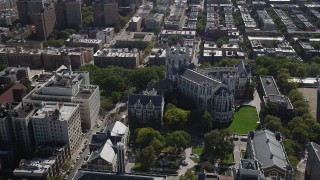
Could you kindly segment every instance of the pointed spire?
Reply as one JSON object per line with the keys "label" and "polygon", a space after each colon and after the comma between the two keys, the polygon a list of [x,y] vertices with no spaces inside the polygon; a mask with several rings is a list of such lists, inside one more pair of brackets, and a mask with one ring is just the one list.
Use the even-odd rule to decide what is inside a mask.
{"label": "pointed spire", "polygon": [[181,47],[180,43],[178,41],[177,43],[177,52],[179,52]]}
{"label": "pointed spire", "polygon": [[168,56],[170,49],[170,48],[167,42],[166,45],[166,53]]}

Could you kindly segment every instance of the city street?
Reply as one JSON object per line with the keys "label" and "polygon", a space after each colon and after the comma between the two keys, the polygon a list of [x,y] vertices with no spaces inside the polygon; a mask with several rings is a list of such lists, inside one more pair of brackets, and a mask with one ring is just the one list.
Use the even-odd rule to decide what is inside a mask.
{"label": "city street", "polygon": [[[87,141],[88,145],[91,140],[92,136],[95,132],[98,132],[105,128],[106,125],[112,122],[110,121],[108,121],[108,116],[109,118],[110,114],[117,113],[117,109],[118,109],[124,105],[126,104],[124,103],[120,103],[116,104],[115,108],[108,112],[107,113],[102,121],[102,124],[99,126],[94,126],[93,129],[86,133],[86,134],[81,144],[80,143],[80,148],[79,148],[77,153],[73,154],[72,158],[70,159],[74,160],[79,154],[80,158],[80,159],[75,161],[74,168],[71,170],[70,170],[67,180],[71,180],[78,170],[79,169],[80,169],[85,160],[87,160],[88,155],[89,151],[89,145],[86,146],[83,152],[82,151],[83,148],[86,141]],[[74,162],[73,160],[72,162]]]}

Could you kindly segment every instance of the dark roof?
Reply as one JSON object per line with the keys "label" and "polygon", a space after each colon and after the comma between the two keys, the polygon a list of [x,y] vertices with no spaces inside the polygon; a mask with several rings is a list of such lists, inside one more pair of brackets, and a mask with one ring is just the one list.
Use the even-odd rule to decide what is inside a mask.
{"label": "dark roof", "polygon": [[96,133],[92,135],[92,139],[91,140],[90,145],[100,146],[100,147],[107,141],[108,137],[107,138],[107,133],[103,133],[97,132]]}
{"label": "dark roof", "polygon": [[[5,103],[8,102],[12,102],[14,100],[13,91],[14,90],[18,89],[24,91],[22,92],[26,92],[26,88],[23,84],[19,83],[17,83],[15,84],[3,93],[0,96],[0,105]],[[24,94],[26,93],[20,93],[22,94],[18,93],[22,96],[26,95]],[[16,93],[15,95],[17,95]]]}
{"label": "dark roof", "polygon": [[158,92],[159,92],[170,89],[173,85],[175,83],[171,80],[166,78],[166,79],[158,81],[158,82],[151,87],[152,88]]}
{"label": "dark roof", "polygon": [[243,169],[257,170],[258,168],[258,167],[255,161],[250,159],[241,159],[241,165]]}
{"label": "dark roof", "polygon": [[74,178],[74,179],[79,180],[165,180],[166,178],[166,176],[157,175],[139,174],[129,174],[119,175],[114,172],[102,171],[97,172],[97,171],[84,170],[80,169],[76,174]]}
{"label": "dark roof", "polygon": [[[313,142],[310,143],[310,144],[313,150],[316,154],[318,159],[316,160],[320,161],[320,145]],[[310,148],[307,149],[310,151]]]}
{"label": "dark roof", "polygon": [[269,96],[270,94],[279,95],[280,95],[280,93],[277,86],[275,81],[273,77],[274,76],[260,76],[260,82],[261,82],[264,93],[264,96]]}
{"label": "dark roof", "polygon": [[242,59],[241,61],[236,64],[235,66],[238,70],[238,73],[240,73],[244,71],[246,72],[244,73],[248,73],[246,74],[250,73],[250,69],[249,65],[246,65]]}
{"label": "dark roof", "polygon": [[276,137],[275,133],[265,129],[254,132],[254,134],[253,139],[251,139],[256,159],[261,163],[263,169],[266,168],[270,167],[275,165],[276,166],[286,171],[287,170],[291,170],[291,166],[288,161],[284,148],[281,142],[276,139]]}
{"label": "dark roof", "polygon": [[285,106],[285,108],[289,109],[293,109],[293,107],[289,98],[285,96],[281,95],[276,95],[271,94],[268,98],[270,102],[279,103]]}
{"label": "dark roof", "polygon": [[200,84],[206,82],[212,84],[213,84],[214,87],[216,87],[222,83],[209,77],[192,70],[188,69],[186,69],[182,75],[184,77],[195,82]]}
{"label": "dark roof", "polygon": [[128,105],[132,105],[132,106],[136,104],[138,100],[139,102],[140,100],[140,102],[143,106],[147,105],[150,101],[152,102],[154,106],[161,106],[163,101],[163,96],[159,95],[154,95],[156,96],[151,95],[139,94],[133,94],[129,95],[128,101]]}

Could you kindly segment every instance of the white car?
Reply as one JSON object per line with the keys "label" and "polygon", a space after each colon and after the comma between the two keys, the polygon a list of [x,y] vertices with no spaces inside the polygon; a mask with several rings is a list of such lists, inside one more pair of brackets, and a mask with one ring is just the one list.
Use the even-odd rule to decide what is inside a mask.
{"label": "white car", "polygon": [[80,156],[77,156],[76,160],[79,160],[80,158]]}

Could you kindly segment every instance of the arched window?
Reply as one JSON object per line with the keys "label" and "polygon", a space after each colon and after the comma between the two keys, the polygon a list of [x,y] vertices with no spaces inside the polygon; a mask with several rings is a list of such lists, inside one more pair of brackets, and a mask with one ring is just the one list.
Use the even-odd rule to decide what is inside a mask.
{"label": "arched window", "polygon": [[271,171],[269,174],[269,177],[273,179],[277,179],[278,175],[279,174],[275,171]]}

